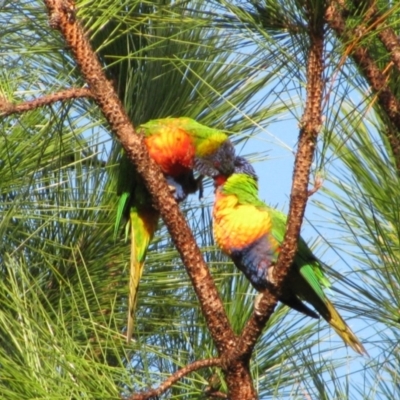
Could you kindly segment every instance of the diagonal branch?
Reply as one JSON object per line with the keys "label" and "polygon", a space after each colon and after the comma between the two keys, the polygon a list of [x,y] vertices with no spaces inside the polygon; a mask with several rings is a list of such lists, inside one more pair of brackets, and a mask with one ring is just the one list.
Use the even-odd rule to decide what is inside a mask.
{"label": "diagonal branch", "polygon": [[369,11],[372,15],[373,27],[380,27],[377,30],[377,34],[380,40],[385,47],[398,71],[400,71],[400,41],[398,37],[392,28],[388,27],[385,20],[387,16],[383,15],[377,8],[375,3],[371,3]]}
{"label": "diagonal branch", "polygon": [[14,104],[9,102],[4,98],[0,97],[0,116],[8,116],[14,114],[18,114],[36,109],[37,108],[52,104],[56,102],[63,101],[80,98],[88,98],[92,97],[91,91],[87,88],[71,88],[56,93],[52,93],[33,100],[28,101],[18,104]]}
{"label": "diagonal branch", "polygon": [[323,77],[323,52],[324,42],[323,19],[321,15],[316,21],[310,19],[308,27],[310,40],[307,69],[307,96],[305,108],[302,119],[298,147],[295,160],[288,221],[285,237],[274,273],[275,289],[267,289],[263,294],[257,306],[257,311],[253,313],[244,330],[239,340],[238,351],[240,357],[249,357],[262,330],[273,311],[278,300],[283,283],[289,271],[297,250],[297,244],[306,205],[309,196],[308,189],[309,177],[317,139],[321,126],[322,117]]}
{"label": "diagonal branch", "polygon": [[184,367],[176,372],[166,380],[156,389],[152,389],[142,393],[135,394],[128,398],[128,400],[147,400],[159,396],[169,389],[170,387],[180,379],[192,372],[203,368],[210,367],[221,366],[222,362],[220,358],[211,358],[213,359],[200,360],[192,363]]}
{"label": "diagonal branch", "polygon": [[388,10],[385,14],[380,11],[376,5],[376,2],[372,2],[366,3],[362,0],[355,1],[351,11],[344,0],[336,0],[339,7],[343,9],[342,17],[346,20],[345,15],[354,14],[354,8],[363,10],[362,16],[365,23],[357,25],[357,32],[359,37],[365,37],[370,32],[375,32],[382,43],[388,52],[393,63],[399,72],[400,70],[400,41],[393,29],[387,25],[386,21],[389,16],[393,12],[394,8]]}
{"label": "diagonal branch", "polygon": [[[353,50],[352,56],[357,65],[363,73],[369,84],[373,90],[377,95],[378,103],[385,112],[394,129],[390,131],[386,134],[394,156],[395,158],[397,170],[400,171],[400,137],[398,133],[400,130],[400,103],[388,86],[385,75],[377,66],[369,52],[365,47],[358,45]],[[329,25],[343,42],[349,42],[354,41],[355,33],[346,30],[345,18],[339,10],[334,1],[331,1],[327,9],[325,17]]]}
{"label": "diagonal branch", "polygon": [[93,97],[109,124],[112,131],[120,141],[130,159],[141,175],[152,197],[155,206],[159,211],[180,254],[194,287],[209,329],[218,350],[220,354],[231,349],[236,344],[236,339],[231,328],[212,278],[193,237],[192,233],[169,190],[164,178],[155,162],[149,156],[143,138],[136,133],[111,83],[106,78],[100,63],[90,45],[89,41],[75,15],[75,6],[72,0],[44,0],[49,12],[51,26],[60,31],[73,55],[85,80],[89,87]]}
{"label": "diagonal branch", "polygon": [[[92,93],[93,97],[109,124],[111,129],[121,143],[128,157],[138,170],[151,196],[155,206],[159,211],[162,218],[181,257],[200,303],[201,309],[214,342],[220,355],[231,353],[236,346],[237,340],[230,325],[222,303],[210,273],[188,225],[171,193],[159,168],[149,155],[142,136],[136,133],[111,83],[106,79],[99,61],[75,15],[75,6],[72,0],[44,0],[50,15],[50,25],[60,31],[70,49],[81,72]],[[239,362],[232,368],[224,370],[229,390],[231,400],[255,399],[256,395],[249,369],[248,363],[243,364]]]}

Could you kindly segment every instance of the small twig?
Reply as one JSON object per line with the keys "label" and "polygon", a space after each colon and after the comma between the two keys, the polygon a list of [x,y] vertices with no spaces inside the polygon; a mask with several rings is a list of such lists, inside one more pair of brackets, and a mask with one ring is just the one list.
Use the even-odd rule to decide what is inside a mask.
{"label": "small twig", "polygon": [[160,395],[170,388],[170,387],[180,379],[192,372],[200,369],[210,367],[221,366],[222,362],[220,358],[211,358],[213,359],[201,360],[197,361],[184,367],[172,375],[163,383],[156,389],[152,389],[142,393],[135,394],[128,398],[130,400],[146,400]]}
{"label": "small twig", "polygon": [[59,92],[46,95],[36,99],[20,103],[21,104],[14,104],[7,101],[4,97],[0,97],[0,116],[8,116],[14,114],[18,114],[32,110],[55,103],[59,101],[64,101],[72,99],[83,98],[91,98],[92,94],[89,88],[71,88]]}
{"label": "small twig", "polygon": [[308,197],[310,197],[318,191],[323,185],[324,180],[319,176],[317,176],[315,177],[314,186],[310,189],[308,191]]}

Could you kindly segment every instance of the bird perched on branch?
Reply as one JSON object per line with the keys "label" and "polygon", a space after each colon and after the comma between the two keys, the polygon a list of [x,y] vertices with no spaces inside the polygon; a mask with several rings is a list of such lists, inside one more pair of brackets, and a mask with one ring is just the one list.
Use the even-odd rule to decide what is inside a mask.
{"label": "bird perched on branch", "polygon": [[[235,155],[234,148],[226,134],[219,130],[207,127],[190,118],[182,117],[180,118],[168,118],[152,120],[138,127],[138,132],[144,135],[146,145],[150,155],[160,168],[166,178],[176,200],[180,202],[200,187],[202,176],[195,178],[193,172],[196,165],[200,173],[211,170],[227,174],[233,173]],[[157,228],[159,217],[158,211],[153,207],[151,197],[146,188],[142,179],[124,153],[120,160],[117,192],[119,198],[114,234],[116,239],[123,219],[126,221],[125,237],[131,236],[130,276],[127,333],[127,342],[131,340],[134,324],[134,313],[136,306],[139,282],[142,275],[147,250]]]}
{"label": "bird perched on branch", "polygon": [[[264,291],[269,285],[274,283],[274,270],[285,234],[287,218],[285,214],[266,205],[258,196],[258,190],[257,177],[253,168],[243,157],[237,157],[236,162],[236,172],[230,176],[222,174],[214,176],[216,191],[213,212],[213,225],[215,241],[218,245],[233,261],[237,268],[241,270],[257,291]],[[367,354],[363,345],[351,330],[324,293],[323,286],[329,286],[327,279],[323,274],[322,263],[312,252],[304,240],[300,236],[295,258],[283,286],[281,295],[279,299],[284,304],[313,318],[323,317],[333,328],[346,344],[360,354]],[[309,303],[316,311],[310,308],[303,301]]]}

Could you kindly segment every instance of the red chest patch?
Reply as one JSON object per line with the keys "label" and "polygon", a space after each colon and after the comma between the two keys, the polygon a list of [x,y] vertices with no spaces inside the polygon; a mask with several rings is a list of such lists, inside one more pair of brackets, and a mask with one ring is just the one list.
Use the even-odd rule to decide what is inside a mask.
{"label": "red chest patch", "polygon": [[171,127],[164,127],[158,132],[146,138],[145,141],[151,157],[157,162],[164,174],[176,177],[193,168],[195,153],[195,147],[192,138],[183,130],[173,126]]}

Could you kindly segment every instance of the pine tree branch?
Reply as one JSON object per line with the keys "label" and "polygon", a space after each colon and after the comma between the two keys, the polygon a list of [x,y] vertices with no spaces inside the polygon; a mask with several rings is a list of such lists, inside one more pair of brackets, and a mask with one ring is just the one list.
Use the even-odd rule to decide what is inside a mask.
{"label": "pine tree branch", "polygon": [[91,91],[87,88],[71,88],[55,93],[49,94],[33,100],[23,102],[19,104],[14,104],[8,101],[4,98],[0,96],[0,116],[8,116],[14,114],[18,114],[33,110],[37,108],[52,104],[61,101],[65,101],[73,99],[82,98],[91,98],[92,96]]}
{"label": "pine tree branch", "polygon": [[[305,107],[301,123],[298,148],[295,159],[294,169],[286,234],[284,239],[274,272],[274,280],[275,288],[265,290],[258,302],[256,309],[247,323],[240,338],[236,357],[249,358],[256,342],[276,305],[285,279],[293,262],[297,249],[297,244],[309,193],[308,188],[310,172],[318,135],[321,127],[322,120],[323,78],[323,49],[324,45],[323,14],[310,11],[310,18],[308,26],[310,43],[307,65],[307,95]],[[308,5],[311,9],[313,3],[309,1]],[[317,15],[315,21],[311,15]]]}
{"label": "pine tree branch", "polygon": [[128,398],[128,400],[147,400],[159,396],[164,393],[171,388],[173,384],[190,373],[197,370],[210,367],[221,366],[222,362],[220,358],[211,358],[213,359],[201,360],[197,361],[190,364],[177,371],[166,380],[156,389],[152,389],[142,393],[135,394]]}

